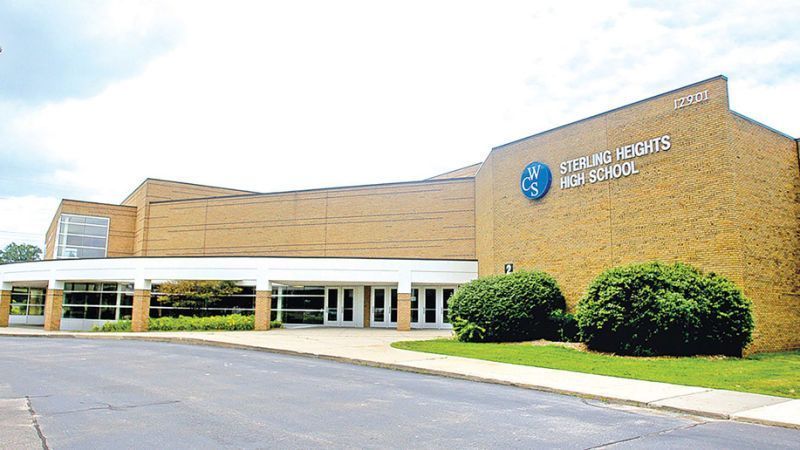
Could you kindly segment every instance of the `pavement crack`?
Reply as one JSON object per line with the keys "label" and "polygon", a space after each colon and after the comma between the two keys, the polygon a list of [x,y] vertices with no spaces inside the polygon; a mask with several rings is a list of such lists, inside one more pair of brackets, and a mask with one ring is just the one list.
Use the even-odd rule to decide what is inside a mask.
{"label": "pavement crack", "polygon": [[618,444],[632,441],[653,436],[658,436],[668,434],[675,431],[692,429],[692,428],[709,423],[709,421],[702,421],[694,423],[673,427],[666,429],[638,435],[601,444],[596,446],[588,447],[584,450],[590,450],[610,447]]}
{"label": "pavement crack", "polygon": [[44,435],[37,420],[37,416],[33,408],[30,398],[30,396],[26,396],[26,405],[29,412],[30,413],[34,428],[41,443],[43,450],[49,450],[49,448],[46,437]]}
{"label": "pavement crack", "polygon": [[163,401],[129,405],[115,405],[108,403],[102,402],[102,406],[57,412],[51,414],[53,416],[100,410],[121,411],[144,407],[156,406],[180,403],[180,400],[171,400],[167,401]]}

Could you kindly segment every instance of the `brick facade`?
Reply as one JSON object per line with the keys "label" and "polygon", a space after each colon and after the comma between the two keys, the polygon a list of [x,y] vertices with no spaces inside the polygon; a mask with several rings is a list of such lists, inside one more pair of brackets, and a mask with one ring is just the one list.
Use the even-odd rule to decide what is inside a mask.
{"label": "brick facade", "polygon": [[[616,265],[653,260],[685,262],[724,275],[737,283],[754,303],[756,331],[750,351],[800,348],[800,171],[799,142],[730,110],[726,78],[719,76],[494,148],[482,163],[451,171],[423,181],[263,194],[233,189],[148,179],[118,206],[63,200],[47,235],[47,258],[52,258],[58,217],[63,212],[111,217],[108,256],[284,256],[478,259],[480,275],[502,273],[504,263],[514,263],[516,269],[544,269],[557,279],[573,311],[591,280],[604,270]],[[633,159],[639,174],[568,189],[560,188],[560,162],[669,134],[671,149]],[[549,165],[554,181],[547,196],[531,201],[520,192],[520,173],[533,160]],[[708,99],[677,109],[675,99],[707,90]],[[407,328],[408,296],[400,294],[398,328]],[[364,306],[365,324],[370,323],[368,289]]]}
{"label": "brick facade", "polygon": [[[669,262],[681,261],[724,275],[738,284],[753,301],[757,326],[750,352],[800,347],[800,284],[800,202],[800,171],[792,140],[729,111],[726,78],[718,77],[493,149],[476,176],[476,247],[481,275],[502,273],[504,263],[513,262],[516,269],[541,269],[557,278],[573,311],[592,279],[603,270],[616,265],[653,260]],[[635,159],[638,175],[561,190],[560,185],[560,162],[667,134],[671,136],[671,149]],[[529,200],[520,191],[519,180],[523,168],[532,161],[544,162],[553,170],[553,184],[548,194],[539,200]],[[708,89],[709,100],[675,110],[674,99]]]}

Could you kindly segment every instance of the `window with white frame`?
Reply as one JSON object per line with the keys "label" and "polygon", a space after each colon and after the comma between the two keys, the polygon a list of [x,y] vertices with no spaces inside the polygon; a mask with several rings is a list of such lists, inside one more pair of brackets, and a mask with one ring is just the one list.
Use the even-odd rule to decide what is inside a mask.
{"label": "window with white frame", "polygon": [[69,258],[99,258],[107,256],[107,250],[109,223],[109,218],[68,214],[62,214],[59,219],[56,246],[56,258],[60,259]]}

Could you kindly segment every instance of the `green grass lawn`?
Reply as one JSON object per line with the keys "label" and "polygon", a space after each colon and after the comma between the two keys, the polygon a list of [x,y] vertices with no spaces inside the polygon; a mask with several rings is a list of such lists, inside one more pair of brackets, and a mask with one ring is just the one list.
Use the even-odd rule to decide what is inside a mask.
{"label": "green grass lawn", "polygon": [[686,385],[732,390],[796,398],[800,398],[800,351],[760,354],[745,358],[700,357],[660,358],[626,357],[595,353],[589,353],[554,345],[537,346],[517,343],[464,343],[447,339],[397,342],[392,344],[394,348],[479,359],[507,363],[565,370]]}

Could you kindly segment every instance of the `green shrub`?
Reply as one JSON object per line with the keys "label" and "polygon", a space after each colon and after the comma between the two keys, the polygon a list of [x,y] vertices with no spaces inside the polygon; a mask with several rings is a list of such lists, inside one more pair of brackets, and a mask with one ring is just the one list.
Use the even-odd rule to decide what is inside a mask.
{"label": "green shrub", "polygon": [[550,317],[555,310],[565,310],[565,300],[555,280],[546,273],[537,271],[529,272],[522,271],[511,274],[485,277],[470,282],[460,287],[450,300],[450,314],[453,319],[454,332],[460,340],[497,342],[506,341],[519,341],[553,337],[554,327]]}
{"label": "green shrub", "polygon": [[[254,329],[254,315],[247,315],[231,314],[233,315],[200,317],[194,316],[164,317],[149,319],[149,331],[200,331],[223,330],[229,331],[250,330]],[[101,326],[96,326],[91,331],[116,332],[131,331],[131,321],[127,320],[112,322],[108,322]],[[282,322],[273,320],[270,324],[272,328],[282,328]]]}
{"label": "green shrub", "polygon": [[590,349],[637,356],[711,354],[740,355],[743,349],[751,340],[753,325],[750,302],[732,282],[714,274],[706,275],[691,266],[679,263],[668,265],[655,262],[612,268],[599,275],[591,284],[586,295],[579,303],[577,316],[582,338]]}
{"label": "green shrub", "polygon": [[100,326],[96,325],[90,331],[101,332],[127,332],[131,331],[132,327],[130,320],[118,320],[120,321],[107,322]]}
{"label": "green shrub", "polygon": [[575,315],[561,310],[556,310],[551,313],[550,318],[553,328],[553,339],[562,342],[580,342],[580,331],[578,325],[577,319]]}

